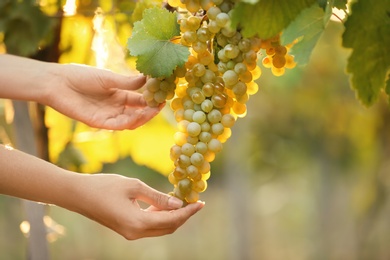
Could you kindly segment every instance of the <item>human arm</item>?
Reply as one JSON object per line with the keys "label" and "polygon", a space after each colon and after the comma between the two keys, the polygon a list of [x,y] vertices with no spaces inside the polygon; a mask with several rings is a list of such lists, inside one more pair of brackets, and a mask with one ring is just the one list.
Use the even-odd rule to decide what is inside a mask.
{"label": "human arm", "polygon": [[[155,190],[138,180],[113,174],[79,174],[65,170],[43,160],[16,150],[0,145],[0,193],[29,200],[56,205],[81,214],[111,229],[130,240],[146,237],[159,236],[172,233],[190,217],[202,208],[204,204],[199,202],[182,207],[182,202],[176,198]],[[141,209],[137,200],[143,201],[152,206],[147,209]]]}
{"label": "human arm", "polygon": [[156,115],[162,107],[154,108],[148,107],[141,94],[136,91],[144,85],[146,78],[140,75],[134,76],[126,76],[117,74],[110,71],[83,65],[49,63],[6,54],[1,54],[0,59],[0,98],[33,101],[49,106],[67,116],[80,121],[92,127],[114,130],[134,129],[144,124]]}

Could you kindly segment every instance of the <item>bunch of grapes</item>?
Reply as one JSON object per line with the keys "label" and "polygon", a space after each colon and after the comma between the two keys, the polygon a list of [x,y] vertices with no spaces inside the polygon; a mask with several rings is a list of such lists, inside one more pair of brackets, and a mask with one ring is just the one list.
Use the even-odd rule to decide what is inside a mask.
{"label": "bunch of grapes", "polygon": [[230,14],[235,2],[228,0],[168,0],[169,5],[180,10],[181,16],[179,20],[181,34],[180,43],[189,47],[191,53],[184,67],[177,68],[171,77],[156,79],[152,78],[147,81],[144,96],[149,105],[156,106],[168,99],[177,122],[178,130],[174,136],[174,144],[170,150],[170,157],[174,164],[174,169],[168,176],[169,181],[174,187],[171,194],[188,203],[196,202],[199,198],[199,194],[207,189],[207,181],[210,176],[210,164],[215,158],[231,135],[231,129],[238,117],[244,117],[247,112],[246,104],[250,97],[258,91],[258,86],[255,81],[261,76],[261,70],[257,63],[260,49],[265,49],[273,67],[280,69],[292,65],[286,47],[279,45],[279,38],[263,41],[256,37],[247,38],[242,36],[239,29],[232,29],[230,25]]}
{"label": "bunch of grapes", "polygon": [[288,54],[288,50],[291,48],[294,43],[285,46],[281,45],[280,40],[280,34],[270,39],[262,41],[262,49],[264,49],[266,54],[262,61],[263,66],[267,68],[271,68],[272,73],[276,76],[282,76],[285,72],[285,68],[291,69],[295,67],[296,63],[294,62],[294,58],[292,55]]}

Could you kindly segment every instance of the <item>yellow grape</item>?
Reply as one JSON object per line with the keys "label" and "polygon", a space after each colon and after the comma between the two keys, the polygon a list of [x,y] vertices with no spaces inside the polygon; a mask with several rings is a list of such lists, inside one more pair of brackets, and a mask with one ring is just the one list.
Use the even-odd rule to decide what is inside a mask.
{"label": "yellow grape", "polygon": [[281,76],[284,75],[285,71],[285,68],[284,67],[280,68],[272,67],[271,70],[273,75],[277,76]]}
{"label": "yellow grape", "polygon": [[273,56],[272,63],[272,64],[274,67],[279,69],[284,67],[286,63],[286,60],[284,55],[280,55],[276,54]]}

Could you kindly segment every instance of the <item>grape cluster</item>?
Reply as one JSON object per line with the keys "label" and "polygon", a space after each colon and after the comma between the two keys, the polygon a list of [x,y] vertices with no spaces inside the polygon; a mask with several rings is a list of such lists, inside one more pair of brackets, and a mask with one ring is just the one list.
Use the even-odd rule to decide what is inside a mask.
{"label": "grape cluster", "polygon": [[271,68],[272,73],[276,76],[282,76],[285,72],[285,68],[291,69],[295,67],[296,63],[294,62],[294,58],[292,55],[288,54],[288,50],[291,48],[294,43],[285,46],[281,45],[280,40],[280,35],[279,35],[267,40],[263,40],[261,48],[265,50],[266,56],[262,61],[263,66],[267,68]]}
{"label": "grape cluster", "polygon": [[170,150],[170,157],[174,164],[174,170],[169,174],[168,179],[175,189],[170,193],[188,203],[196,202],[199,198],[199,194],[207,189],[207,181],[210,176],[210,164],[215,158],[231,135],[231,129],[239,117],[244,117],[247,112],[246,104],[250,97],[257,92],[259,87],[255,81],[261,76],[261,70],[257,63],[260,49],[266,49],[274,68],[283,68],[289,66],[286,47],[275,44],[275,40],[263,41],[256,37],[247,38],[242,36],[239,30],[231,29],[231,13],[234,3],[229,0],[168,0],[169,5],[175,8],[180,8],[180,16],[179,21],[181,34],[180,43],[189,47],[191,53],[183,68],[177,68],[171,77],[162,79],[148,79],[144,96],[150,106],[156,106],[168,99],[172,99],[170,104],[177,122],[178,130],[174,136],[174,144]]}
{"label": "grape cluster", "polygon": [[148,78],[145,85],[145,89],[143,92],[143,97],[147,103],[151,107],[156,107],[163,103],[167,100],[171,100],[175,95],[175,91],[178,80],[185,72],[185,67],[178,67],[170,77],[166,78]]}

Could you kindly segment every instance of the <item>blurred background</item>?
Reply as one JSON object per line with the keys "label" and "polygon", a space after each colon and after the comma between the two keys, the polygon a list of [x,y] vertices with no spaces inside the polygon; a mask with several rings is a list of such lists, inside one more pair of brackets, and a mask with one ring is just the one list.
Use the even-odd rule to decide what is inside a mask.
{"label": "blurred background", "polygon": [[[205,207],[172,235],[162,237],[128,241],[110,230],[82,216],[55,206],[45,207],[45,223],[49,232],[47,238],[50,257],[54,259],[219,259],[269,259],[273,260],[286,259],[390,259],[390,201],[390,111],[388,103],[383,96],[373,107],[367,108],[360,104],[349,84],[349,77],[345,72],[349,51],[341,47],[342,23],[331,20],[315,49],[307,66],[294,68],[281,77],[275,77],[266,68],[258,81],[261,90],[249,100],[247,116],[239,120],[233,128],[233,134],[212,164],[212,172],[208,188],[200,197],[206,203]],[[134,62],[126,52],[126,42],[131,33],[132,23],[140,18],[140,9],[162,3],[157,1],[145,1],[142,7],[131,1],[106,1],[88,0],[72,1],[42,0],[38,1],[3,1],[0,6],[0,51],[61,63],[82,63],[111,69],[122,74],[134,73]],[[63,117],[52,110],[35,105],[35,110],[43,113],[32,113],[33,120],[43,119],[46,131],[35,132],[38,148],[42,146],[41,136],[47,134],[46,149],[47,159],[63,167],[82,172],[108,172],[138,178],[158,190],[169,192],[172,188],[165,176],[170,170],[169,150],[175,129],[169,105],[158,116],[146,125],[134,131],[112,132],[92,129]],[[28,259],[27,249],[29,225],[26,221],[26,209],[19,199],[0,195],[0,259]],[[0,143],[12,144],[18,131],[13,123],[13,107],[9,100],[0,100]]]}

